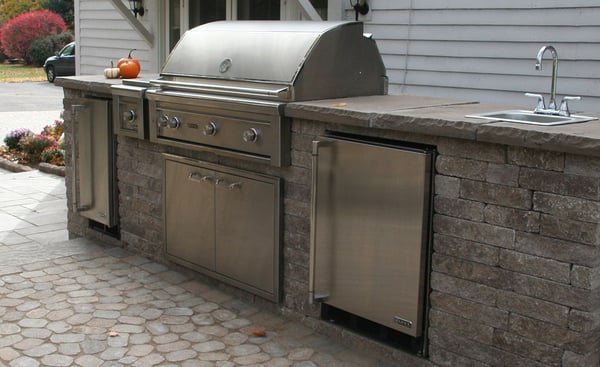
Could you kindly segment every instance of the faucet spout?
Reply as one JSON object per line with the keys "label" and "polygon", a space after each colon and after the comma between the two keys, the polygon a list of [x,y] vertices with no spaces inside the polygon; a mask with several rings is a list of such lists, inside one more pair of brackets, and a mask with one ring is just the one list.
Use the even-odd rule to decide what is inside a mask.
{"label": "faucet spout", "polygon": [[536,60],[536,64],[535,66],[536,70],[542,70],[542,59],[544,54],[547,50],[550,51],[553,59],[553,64],[551,84],[550,98],[548,106],[548,109],[557,110],[556,101],[556,86],[558,63],[558,55],[556,50],[552,45],[548,45],[540,48],[537,55]]}

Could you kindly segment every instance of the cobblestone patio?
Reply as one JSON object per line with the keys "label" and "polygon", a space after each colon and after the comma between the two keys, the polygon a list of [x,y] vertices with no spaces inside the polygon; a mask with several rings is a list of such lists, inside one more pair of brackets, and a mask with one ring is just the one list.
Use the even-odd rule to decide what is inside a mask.
{"label": "cobblestone patio", "polygon": [[63,178],[35,172],[0,174],[0,366],[21,367],[52,366],[82,366],[86,367],[141,366],[225,367],[238,366],[302,367],[319,366],[384,366],[373,358],[352,350],[298,323],[272,313],[260,310],[229,295],[144,258],[119,248],[104,247],[84,238],[66,241],[66,216]]}

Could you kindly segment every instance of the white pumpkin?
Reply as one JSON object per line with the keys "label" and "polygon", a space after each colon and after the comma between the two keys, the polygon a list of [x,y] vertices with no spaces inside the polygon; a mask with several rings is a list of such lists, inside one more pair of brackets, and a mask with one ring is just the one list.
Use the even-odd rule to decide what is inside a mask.
{"label": "white pumpkin", "polygon": [[105,78],[110,79],[114,79],[119,78],[119,68],[115,68],[112,61],[111,62],[111,67],[109,68],[104,69],[104,74]]}

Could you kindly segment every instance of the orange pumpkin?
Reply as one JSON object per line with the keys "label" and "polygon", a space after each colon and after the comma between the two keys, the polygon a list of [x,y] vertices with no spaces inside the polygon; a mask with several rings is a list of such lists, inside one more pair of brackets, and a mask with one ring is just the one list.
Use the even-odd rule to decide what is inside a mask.
{"label": "orange pumpkin", "polygon": [[117,66],[118,67],[120,76],[125,79],[136,78],[141,70],[141,66],[138,60],[132,57],[132,52],[136,49],[131,49],[127,58],[122,58],[118,61]]}

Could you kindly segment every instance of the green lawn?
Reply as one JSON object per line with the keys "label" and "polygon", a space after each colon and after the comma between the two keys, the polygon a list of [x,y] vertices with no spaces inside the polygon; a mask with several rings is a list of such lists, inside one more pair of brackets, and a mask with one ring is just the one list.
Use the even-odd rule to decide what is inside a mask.
{"label": "green lawn", "polygon": [[0,64],[0,82],[13,82],[36,81],[42,81],[46,80],[46,76],[42,67],[37,67],[27,66],[20,64]]}

